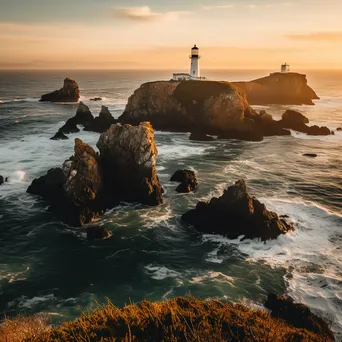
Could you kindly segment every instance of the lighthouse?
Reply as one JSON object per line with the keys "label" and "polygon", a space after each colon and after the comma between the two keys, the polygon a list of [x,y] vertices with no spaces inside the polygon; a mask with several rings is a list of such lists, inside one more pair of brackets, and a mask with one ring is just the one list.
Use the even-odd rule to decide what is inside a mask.
{"label": "lighthouse", "polygon": [[193,48],[191,49],[191,53],[190,57],[191,61],[190,74],[190,78],[200,78],[200,72],[199,59],[201,58],[199,54],[199,49],[195,44]]}

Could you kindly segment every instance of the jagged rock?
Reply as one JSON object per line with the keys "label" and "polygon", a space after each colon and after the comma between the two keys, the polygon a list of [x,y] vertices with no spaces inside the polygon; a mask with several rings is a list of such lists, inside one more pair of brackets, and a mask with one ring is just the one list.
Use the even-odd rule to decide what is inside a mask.
{"label": "jagged rock", "polygon": [[111,126],[109,130],[101,135],[97,144],[100,151],[104,174],[104,178],[106,186],[106,191],[110,194],[115,193],[122,201],[135,202],[139,202],[148,205],[157,205],[163,202],[162,197],[162,191],[156,171],[156,164],[157,150],[154,139],[154,130],[149,122],[143,122],[139,126],[123,125],[117,124]]}
{"label": "jagged rock", "polygon": [[87,227],[86,234],[87,232],[87,239],[91,240],[98,239],[104,239],[110,237],[110,232],[102,226],[90,226],[92,227]]}
{"label": "jagged rock", "polygon": [[263,136],[278,136],[291,135],[291,132],[288,130],[283,128],[279,123],[279,121],[274,120],[272,116],[273,115],[267,114],[265,110],[261,110],[258,116],[253,117],[259,129],[259,130]]}
{"label": "jagged rock", "polygon": [[335,340],[334,335],[327,323],[324,322],[323,319],[312,313],[308,307],[302,304],[294,303],[294,299],[289,296],[278,296],[274,294],[269,294],[266,302],[265,303],[265,307],[271,310],[271,316],[275,318],[279,318],[294,326],[294,327],[306,329],[310,331],[326,337],[333,341]]}
{"label": "jagged rock", "polygon": [[246,140],[255,140],[255,136],[258,135],[258,140],[262,140],[262,135],[254,132],[258,129],[252,116],[256,114],[247,102],[244,92],[227,82],[205,81],[207,82],[189,81],[178,82],[172,81],[160,81],[158,82],[152,82],[141,85],[129,99],[125,111],[119,118],[119,122],[136,125],[140,122],[146,121],[150,121],[155,129],[162,130],[184,132],[201,132],[205,134],[218,135],[222,135],[227,134],[231,137]]}
{"label": "jagged rock", "polygon": [[157,151],[154,140],[154,131],[149,123],[143,123],[137,127],[114,125],[106,132],[102,134],[97,144],[101,152],[101,156],[97,154],[92,147],[75,138],[74,156],[64,162],[62,169],[52,169],[44,176],[34,180],[26,192],[41,196],[50,202],[52,210],[59,214],[64,221],[73,225],[80,226],[94,221],[108,209],[118,205],[120,201],[133,202],[138,202],[149,205],[156,205],[162,203],[162,190],[156,172],[156,161]]}
{"label": "jagged rock", "polygon": [[215,138],[204,133],[200,132],[192,132],[189,138],[189,140],[198,141],[211,141],[215,140]]}
{"label": "jagged rock", "polygon": [[306,75],[295,73],[280,73],[276,72],[271,74],[268,76],[248,82],[233,82],[234,85],[245,91],[248,101],[251,105],[263,105],[272,104],[295,105],[307,104],[308,105],[313,105],[313,99],[319,99],[316,93],[307,84]]}
{"label": "jagged rock", "polygon": [[3,176],[0,175],[0,185],[4,184],[5,180]]}
{"label": "jagged rock", "polygon": [[220,198],[212,198],[209,203],[203,202],[199,202],[195,209],[189,211],[182,216],[183,221],[193,225],[200,231],[206,233],[215,233],[224,235],[231,239],[235,239],[242,235],[246,238],[258,238],[264,241],[270,239],[276,239],[280,234],[284,234],[294,229],[292,223],[287,223],[285,219],[279,218],[277,214],[266,209],[265,205],[261,203],[255,198],[250,196],[247,191],[245,180],[240,180],[226,190]]}
{"label": "jagged rock", "polygon": [[84,130],[89,131],[91,131],[101,133],[105,132],[109,129],[111,125],[117,123],[117,122],[112,115],[109,110],[107,106],[102,106],[99,116],[94,118],[95,119],[86,124]]}
{"label": "jagged rock", "polygon": [[81,125],[86,126],[91,124],[94,119],[94,118],[90,111],[88,106],[87,106],[82,102],[80,102],[75,116],[67,120],[67,121],[64,126],[62,126],[58,131],[67,134],[72,133],[76,133],[80,131],[77,125]]}
{"label": "jagged rock", "polygon": [[61,168],[53,168],[48,171],[47,174],[38,178],[33,180],[32,184],[28,187],[27,192],[31,194],[38,195],[47,200],[58,201],[63,197],[63,186],[66,182],[66,178]]}
{"label": "jagged rock", "polygon": [[90,101],[102,101],[102,98],[100,97],[94,97],[96,98],[91,98]]}
{"label": "jagged rock", "polygon": [[42,95],[40,101],[45,102],[78,102],[79,98],[80,98],[80,94],[78,85],[76,81],[70,78],[65,78],[63,88],[60,89],[48,94]]}
{"label": "jagged rock", "polygon": [[305,124],[309,123],[309,119],[302,114],[296,111],[292,110],[287,110],[282,116],[282,120],[279,121],[280,126],[286,128],[292,129],[299,132],[305,133],[309,135],[323,135],[323,136],[332,134],[331,133],[328,127],[320,127],[316,125],[312,126],[308,126]]}
{"label": "jagged rock", "polygon": [[54,136],[49,139],[51,140],[65,140],[69,139],[63,132],[59,131],[60,132],[57,132]]}
{"label": "jagged rock", "polygon": [[317,157],[317,154],[309,153],[305,153],[307,154],[303,154],[303,156],[314,158]]}
{"label": "jagged rock", "polygon": [[170,180],[174,182],[180,182],[181,184],[177,187],[176,191],[180,193],[188,193],[192,191],[195,191],[198,185],[198,183],[196,177],[195,172],[190,170],[178,170],[171,178]]}

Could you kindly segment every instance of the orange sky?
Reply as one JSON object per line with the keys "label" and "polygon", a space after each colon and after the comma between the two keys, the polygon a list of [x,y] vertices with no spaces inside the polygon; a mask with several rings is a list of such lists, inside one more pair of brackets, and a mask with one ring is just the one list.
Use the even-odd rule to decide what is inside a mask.
{"label": "orange sky", "polygon": [[[288,62],[294,69],[342,69],[342,0],[304,0],[295,2],[258,0],[249,2],[245,0],[239,1],[204,2],[200,3],[191,1],[186,5],[178,1],[160,6],[154,0],[142,5],[140,1],[129,6],[127,2],[100,0],[95,10],[85,1],[76,5],[84,7],[67,15],[62,8],[60,15],[49,7],[50,0],[46,0],[45,13],[38,11],[43,11],[42,7],[32,8],[36,0],[32,0],[25,16],[25,8],[2,4],[4,10],[0,16],[0,68],[5,69],[59,69],[77,68],[82,69],[170,69],[181,71],[188,69],[190,48],[195,43],[199,46],[202,57],[201,66],[205,69],[274,69],[284,62]],[[67,2],[61,0],[60,7],[67,6]]]}

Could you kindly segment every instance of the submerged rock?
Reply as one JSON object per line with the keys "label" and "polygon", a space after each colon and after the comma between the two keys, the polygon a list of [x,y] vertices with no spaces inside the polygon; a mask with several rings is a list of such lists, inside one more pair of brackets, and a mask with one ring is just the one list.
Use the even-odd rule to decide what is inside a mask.
{"label": "submerged rock", "polygon": [[275,318],[279,318],[284,320],[288,323],[292,325],[297,328],[302,328],[320,335],[325,336],[334,341],[335,340],[334,335],[327,323],[324,322],[321,318],[316,315],[312,313],[308,307],[302,304],[294,303],[293,297],[285,296],[278,296],[274,294],[269,294],[266,302],[265,303],[265,307],[271,310],[271,316]]}
{"label": "submerged rock", "polygon": [[311,153],[305,153],[307,154],[303,154],[303,156],[308,157],[314,158],[317,157],[317,154]]}
{"label": "submerged rock", "polygon": [[3,176],[0,175],[0,185],[4,184],[5,180]]}
{"label": "submerged rock", "polygon": [[111,236],[110,232],[102,226],[89,226],[91,227],[87,227],[86,234],[87,232],[87,239],[90,240],[99,239],[103,239],[107,238]]}
{"label": "submerged rock", "polygon": [[62,169],[52,169],[44,176],[34,180],[27,191],[32,194],[39,195],[50,202],[52,210],[59,214],[64,221],[73,225],[80,226],[94,221],[108,209],[118,205],[120,201],[131,202],[137,202],[148,205],[157,205],[162,203],[162,190],[156,172],[156,163],[157,151],[154,140],[154,131],[149,123],[143,123],[137,127],[114,125],[106,132],[102,134],[97,144],[102,155],[97,154],[92,147],[77,138],[75,140],[74,155],[64,162]]}
{"label": "submerged rock", "polygon": [[76,81],[70,78],[66,78],[64,81],[64,84],[62,88],[53,92],[48,94],[42,95],[40,101],[45,102],[78,102],[79,98],[80,98],[80,94],[78,85]]}
{"label": "submerged rock", "polygon": [[100,97],[94,97],[96,98],[91,98],[90,101],[102,101],[102,98]]}
{"label": "submerged rock", "polygon": [[339,127],[335,130],[338,131],[342,131],[342,127]]}
{"label": "submerged rock", "polygon": [[105,132],[109,129],[111,125],[117,123],[117,122],[112,115],[109,110],[107,106],[102,106],[101,109],[99,116],[94,118],[93,120],[88,122],[85,126],[84,130],[89,131],[91,131],[101,133]]}
{"label": "submerged rock", "polygon": [[251,105],[264,105],[271,104],[294,105],[299,105],[303,104],[310,105],[314,105],[312,99],[319,99],[319,98],[312,88],[307,85],[306,75],[295,73],[281,73],[277,72],[271,74],[268,76],[248,82],[233,82],[234,85],[245,91],[248,101]]}
{"label": "submerged rock", "polygon": [[178,170],[171,178],[170,180],[174,182],[180,182],[181,184],[177,187],[176,191],[180,193],[188,193],[192,191],[195,191],[198,185],[197,179],[194,171],[188,170]]}
{"label": "submerged rock", "polygon": [[143,122],[139,126],[123,125],[117,124],[111,126],[109,130],[100,136],[97,146],[100,151],[103,168],[106,187],[106,191],[109,193],[108,198],[111,193],[117,193],[121,201],[138,202],[148,205],[157,205],[163,203],[161,186],[156,171],[156,158],[158,153],[154,138],[154,130],[149,122]]}
{"label": "submerged rock", "polygon": [[189,140],[198,141],[211,141],[215,140],[215,138],[204,133],[200,132],[192,132],[189,138]]}
{"label": "submerged rock", "polygon": [[57,132],[54,136],[49,139],[51,140],[66,140],[70,139],[62,132],[61,131]]}
{"label": "submerged rock", "polygon": [[299,112],[292,110],[287,110],[282,116],[282,120],[279,121],[279,123],[282,127],[292,129],[299,132],[305,133],[309,135],[313,135],[317,136],[321,135],[325,136],[331,134],[329,128],[325,127],[326,126],[320,127],[316,125],[312,126],[308,126],[305,124],[309,123],[309,119]]}
{"label": "submerged rock", "polygon": [[279,218],[277,214],[268,210],[265,205],[261,203],[255,198],[250,196],[247,191],[245,180],[240,180],[226,190],[220,198],[212,198],[209,203],[203,202],[199,202],[195,209],[189,211],[182,216],[183,221],[193,225],[200,231],[209,234],[213,233],[220,234],[232,239],[235,239],[243,235],[245,239],[259,238],[263,241],[270,239],[276,239],[279,235],[284,234],[294,229],[292,223],[287,223],[285,219]]}

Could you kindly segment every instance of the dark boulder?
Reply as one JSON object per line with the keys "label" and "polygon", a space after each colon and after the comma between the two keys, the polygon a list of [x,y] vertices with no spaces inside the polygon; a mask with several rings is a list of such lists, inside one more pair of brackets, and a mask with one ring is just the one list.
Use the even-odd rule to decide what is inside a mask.
{"label": "dark boulder", "polygon": [[301,328],[306,329],[317,334],[324,336],[333,341],[335,340],[334,335],[327,323],[324,322],[323,319],[312,313],[308,307],[302,304],[294,303],[293,297],[285,296],[278,296],[274,294],[269,294],[266,302],[265,303],[265,307],[272,311],[271,316],[275,318],[279,318],[283,320],[297,328]]}
{"label": "dark boulder", "polygon": [[342,131],[342,127],[339,127],[335,130],[338,131]]}
{"label": "dark boulder", "polygon": [[198,185],[198,183],[196,177],[195,172],[190,170],[178,170],[171,178],[170,180],[174,182],[180,182],[181,184],[177,187],[176,191],[180,193],[188,193],[192,191],[195,191]]}
{"label": "dark boulder", "polygon": [[66,177],[63,172],[62,168],[53,168],[48,171],[47,174],[38,178],[33,180],[32,184],[28,187],[27,192],[31,194],[38,195],[47,200],[58,201],[63,197],[63,186],[66,181]]}
{"label": "dark boulder", "polygon": [[49,139],[51,140],[66,140],[70,139],[61,131],[58,131],[54,136]]}
{"label": "dark boulder", "polygon": [[281,234],[294,230],[292,223],[288,223],[285,219],[279,218],[277,214],[267,210],[264,204],[260,203],[256,198],[250,196],[247,191],[245,180],[240,180],[226,190],[220,198],[212,198],[209,203],[203,202],[199,202],[195,209],[189,211],[182,216],[182,220],[190,224],[194,225],[196,229],[202,232],[211,234],[212,233],[220,234],[232,239],[235,239],[241,236],[252,239],[257,237],[263,241],[270,239],[275,239]]}
{"label": "dark boulder", "polygon": [[314,158],[317,157],[317,154],[311,153],[305,153],[307,154],[303,154],[303,156],[308,157]]}
{"label": "dark boulder", "polygon": [[91,227],[87,227],[86,231],[87,235],[87,239],[91,240],[98,239],[104,239],[110,237],[110,232],[102,226],[89,226]]}
{"label": "dark boulder", "polygon": [[91,124],[94,119],[94,118],[90,111],[88,106],[87,106],[82,102],[80,102],[75,116],[67,120],[67,121],[64,126],[62,126],[58,131],[67,134],[72,133],[76,133],[80,131],[77,125],[81,125],[86,126]]}
{"label": "dark boulder", "polygon": [[62,88],[51,93],[42,96],[40,100],[40,101],[45,102],[78,102],[79,98],[80,98],[80,94],[78,85],[76,81],[70,78],[66,78],[64,81],[64,84]]}
{"label": "dark boulder", "polygon": [[282,116],[282,120],[279,121],[280,126],[284,128],[292,129],[299,132],[305,133],[309,135],[320,136],[324,136],[332,134],[331,133],[328,127],[320,127],[316,125],[312,126],[308,126],[305,124],[309,123],[309,119],[302,114],[296,111],[292,110],[287,110]]}
{"label": "dark boulder", "polygon": [[94,118],[94,119],[86,124],[84,130],[89,131],[91,131],[101,133],[105,132],[109,129],[111,125],[117,123],[117,122],[112,115],[109,110],[107,106],[102,106],[99,116]]}
{"label": "dark boulder", "polygon": [[91,98],[90,101],[102,101],[102,98],[100,97],[94,97],[96,98]]}
{"label": "dark boulder", "polygon": [[215,140],[215,138],[206,134],[205,133],[196,131],[197,132],[192,132],[189,138],[190,140],[197,141],[211,141]]}
{"label": "dark boulder", "polygon": [[0,185],[4,184],[5,180],[3,176],[0,175]]}

